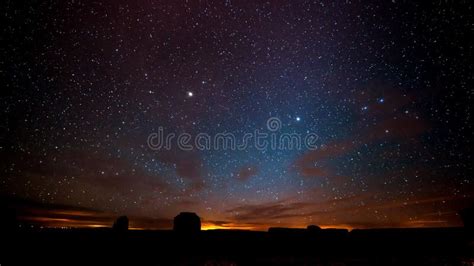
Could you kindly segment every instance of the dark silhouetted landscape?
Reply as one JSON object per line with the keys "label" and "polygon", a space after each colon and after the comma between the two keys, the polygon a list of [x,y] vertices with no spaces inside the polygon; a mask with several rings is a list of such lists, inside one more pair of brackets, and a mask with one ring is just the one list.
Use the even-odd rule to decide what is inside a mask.
{"label": "dark silhouetted landscape", "polygon": [[[3,212],[7,216],[2,217],[2,240],[9,244],[3,248],[1,258],[3,264],[27,264],[33,256],[36,263],[63,263],[66,257],[77,263],[87,263],[93,261],[123,262],[130,261],[136,264],[171,265],[474,265],[474,239],[471,208],[462,211],[466,223],[464,227],[438,228],[355,229],[350,231],[343,229],[322,229],[314,224],[304,229],[271,227],[266,231],[234,230],[211,230],[201,231],[201,218],[194,213],[184,212],[177,215],[174,220],[173,230],[128,230],[128,217],[119,216],[111,228],[85,229],[66,229],[38,228],[25,226],[19,227],[13,216]],[[51,254],[62,254],[55,257]]]}
{"label": "dark silhouetted landscape", "polygon": [[4,0],[0,6],[0,241],[0,265],[211,265],[406,265],[473,266],[474,146],[474,0],[266,0]]}

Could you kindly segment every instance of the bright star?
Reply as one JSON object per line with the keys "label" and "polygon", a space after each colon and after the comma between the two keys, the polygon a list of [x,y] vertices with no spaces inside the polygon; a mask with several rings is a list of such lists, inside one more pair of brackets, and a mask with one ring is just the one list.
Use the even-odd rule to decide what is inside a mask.
{"label": "bright star", "polygon": [[190,92],[187,92],[188,97],[193,97],[193,92],[189,91]]}
{"label": "bright star", "polygon": [[302,119],[300,117],[296,117],[296,121],[300,121]]}

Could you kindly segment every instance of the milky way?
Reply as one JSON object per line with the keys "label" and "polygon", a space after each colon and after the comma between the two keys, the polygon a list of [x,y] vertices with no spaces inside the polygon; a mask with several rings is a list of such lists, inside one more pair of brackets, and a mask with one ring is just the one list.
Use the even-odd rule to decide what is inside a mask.
{"label": "milky way", "polygon": [[[331,227],[361,228],[376,227],[458,226],[462,224],[457,212],[473,202],[472,157],[472,57],[473,5],[467,1],[434,1],[430,4],[369,1],[305,1],[271,2],[249,1],[94,1],[36,1],[29,5],[8,1],[3,6],[1,75],[4,81],[1,97],[1,178],[0,195],[9,202],[22,206],[22,218],[51,226],[106,226],[114,216],[128,215],[136,228],[170,228],[170,219],[181,211],[194,211],[202,217],[207,228],[238,228],[265,229],[271,226],[304,227],[309,224]],[[175,145],[168,149],[152,149],[148,143],[149,135],[160,131],[165,133],[214,136],[221,133],[231,133],[240,142],[246,133],[315,134],[317,148],[259,147],[182,150]],[[267,121],[272,118],[279,122],[277,131],[269,130]]]}

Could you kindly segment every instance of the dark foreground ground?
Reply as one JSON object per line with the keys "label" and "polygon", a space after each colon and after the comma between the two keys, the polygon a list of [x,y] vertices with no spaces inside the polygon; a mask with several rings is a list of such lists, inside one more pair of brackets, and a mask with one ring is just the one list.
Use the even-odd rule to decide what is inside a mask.
{"label": "dark foreground ground", "polygon": [[73,264],[90,265],[102,264],[111,265],[117,264],[146,265],[474,265],[473,249],[474,245],[464,228],[441,228],[439,229],[402,229],[356,230],[349,232],[342,230],[318,230],[318,231],[278,229],[268,232],[236,231],[202,231],[193,235],[181,235],[171,231],[139,231],[117,232],[107,229],[59,230],[47,229],[36,231],[27,231],[4,234],[1,239],[2,245],[0,256],[0,265],[49,265],[54,264],[69,265]]}

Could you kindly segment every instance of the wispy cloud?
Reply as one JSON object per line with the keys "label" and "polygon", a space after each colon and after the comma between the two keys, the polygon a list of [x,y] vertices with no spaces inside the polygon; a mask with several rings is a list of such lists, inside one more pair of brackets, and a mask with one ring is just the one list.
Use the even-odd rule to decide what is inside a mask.
{"label": "wispy cloud", "polygon": [[[19,223],[48,227],[70,227],[74,228],[91,227],[111,227],[116,218],[122,214],[120,214],[88,208],[65,205],[43,203],[27,200],[11,198],[2,198],[3,204],[2,209],[7,208],[14,211],[17,219]],[[129,216],[130,224],[130,229],[168,229],[172,227],[172,220],[167,218],[157,218]]]}

